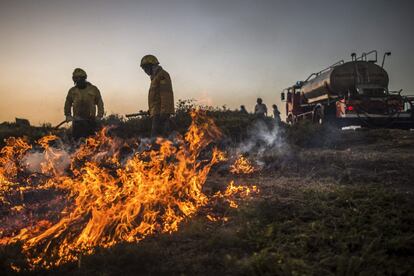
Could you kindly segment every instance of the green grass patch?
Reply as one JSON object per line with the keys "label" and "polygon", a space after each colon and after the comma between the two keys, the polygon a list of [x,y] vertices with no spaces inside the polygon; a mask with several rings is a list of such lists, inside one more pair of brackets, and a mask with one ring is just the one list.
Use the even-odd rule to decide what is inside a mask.
{"label": "green grass patch", "polygon": [[414,222],[412,198],[377,186],[333,186],[328,188],[324,187],[317,187],[305,188],[290,198],[281,199],[277,198],[261,202],[253,208],[243,210],[242,216],[246,222],[240,235],[252,245],[254,252],[240,261],[249,275],[391,275],[406,275],[413,272],[411,262],[414,255],[414,234],[413,230]]}

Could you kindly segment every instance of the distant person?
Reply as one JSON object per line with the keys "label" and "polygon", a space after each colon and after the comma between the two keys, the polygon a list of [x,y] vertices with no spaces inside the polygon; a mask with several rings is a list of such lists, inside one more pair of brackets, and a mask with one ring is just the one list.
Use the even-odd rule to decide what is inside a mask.
{"label": "distant person", "polygon": [[242,106],[241,104],[240,109],[240,113],[243,114],[247,115],[248,113],[248,112],[243,104]]}
{"label": "distant person", "polygon": [[152,120],[151,137],[166,135],[167,132],[171,126],[170,117],[174,112],[174,102],[172,84],[170,76],[159,64],[158,59],[152,55],[145,55],[141,60],[140,65],[144,72],[150,76],[151,82],[148,96],[149,114]]}
{"label": "distant person", "polygon": [[[68,92],[65,103],[64,110],[64,114],[66,117],[66,121],[72,121],[72,135],[75,140],[93,135],[97,129],[97,123],[96,118],[101,119],[104,114],[104,104],[100,92],[97,87],[86,81],[87,79],[87,74],[82,68],[76,68],[73,72],[72,79],[75,85]],[[96,112],[96,106],[97,108],[97,115]]]}
{"label": "distant person", "polygon": [[261,98],[258,98],[257,100],[257,104],[255,106],[254,113],[257,117],[262,118],[266,117],[267,115],[267,107],[263,102]]}
{"label": "distant person", "polygon": [[281,122],[280,113],[276,104],[274,104],[272,105],[273,111],[273,115],[276,122],[276,123],[280,123]]}

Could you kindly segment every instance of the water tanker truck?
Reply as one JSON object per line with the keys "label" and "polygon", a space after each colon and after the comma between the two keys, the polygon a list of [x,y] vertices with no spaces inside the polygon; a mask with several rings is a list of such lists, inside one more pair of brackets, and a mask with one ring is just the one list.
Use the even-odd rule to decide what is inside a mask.
{"label": "water tanker truck", "polygon": [[387,72],[383,67],[386,56],[390,56],[390,52],[385,53],[381,65],[377,64],[377,51],[373,50],[358,57],[353,52],[351,60],[347,62],[341,60],[326,68],[309,76],[306,80],[298,82],[282,91],[281,99],[286,102],[286,123],[294,124],[302,120],[311,120],[316,123],[321,124],[328,123],[341,127],[349,125],[359,125],[367,127],[381,127],[414,128],[414,96],[405,96],[401,95],[402,90],[392,91],[388,90],[389,78]]}

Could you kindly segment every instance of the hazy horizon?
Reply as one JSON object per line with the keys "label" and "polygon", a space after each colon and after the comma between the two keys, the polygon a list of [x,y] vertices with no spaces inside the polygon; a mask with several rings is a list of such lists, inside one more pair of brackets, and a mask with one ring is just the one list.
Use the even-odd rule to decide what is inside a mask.
{"label": "hazy horizon", "polygon": [[414,5],[409,1],[134,1],[61,1],[43,0],[39,1],[0,1],[0,31],[2,39],[0,46],[0,121],[14,121],[14,117],[27,118],[34,124],[46,122],[56,123],[64,119],[63,107],[67,91],[73,86],[71,75],[74,68],[81,67],[87,71],[89,81],[100,89],[105,104],[106,114],[125,114],[147,109],[148,76],[138,67],[142,56],[149,53],[156,55],[162,65],[171,75],[176,100],[193,98],[204,104],[219,106],[225,105],[233,109],[243,104],[251,112],[257,97],[263,98],[268,107],[275,103],[280,106],[280,93],[282,89],[341,59],[349,60],[352,52],[360,53],[375,49],[379,50],[379,62],[385,50],[393,53],[386,61],[385,67],[389,74],[391,90],[404,89],[405,93],[414,94],[414,86],[411,82],[412,74],[414,41],[411,28],[414,24],[412,13]]}

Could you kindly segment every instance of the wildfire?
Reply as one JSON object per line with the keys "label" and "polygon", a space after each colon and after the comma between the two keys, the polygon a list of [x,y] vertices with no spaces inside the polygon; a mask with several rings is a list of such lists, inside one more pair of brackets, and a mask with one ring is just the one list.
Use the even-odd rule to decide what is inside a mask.
{"label": "wildfire", "polygon": [[[21,195],[20,203],[24,202],[22,191],[32,190],[41,191],[59,191],[54,201],[62,205],[60,212],[51,217],[40,218],[33,220],[16,232],[7,231],[0,226],[0,245],[22,242],[22,249],[31,268],[42,267],[46,268],[77,260],[81,254],[92,254],[96,247],[109,247],[121,241],[136,242],[156,233],[170,233],[178,230],[180,222],[193,215],[210,200],[201,190],[213,165],[225,159],[223,152],[214,147],[207,155],[204,149],[222,134],[213,121],[202,112],[192,112],[193,121],[184,137],[178,137],[173,141],[159,138],[152,145],[139,142],[132,144],[107,136],[105,128],[94,137],[89,138],[77,149],[69,154],[57,136],[46,136],[36,143],[43,149],[41,154],[34,152],[33,147],[23,140],[10,138],[0,153],[0,203],[4,205],[17,194]],[[232,181],[225,192],[213,194],[212,199],[225,198],[231,207],[237,208],[236,197],[242,198],[247,196],[253,191],[257,191],[256,187],[235,186]],[[9,212],[14,213],[25,212],[24,204],[17,206],[10,205]],[[34,166],[30,160],[34,155],[39,161],[38,166]]]}
{"label": "wildfire", "polygon": [[256,171],[256,170],[249,160],[243,156],[241,154],[236,161],[232,164],[230,168],[230,172],[234,174],[251,174]]}

